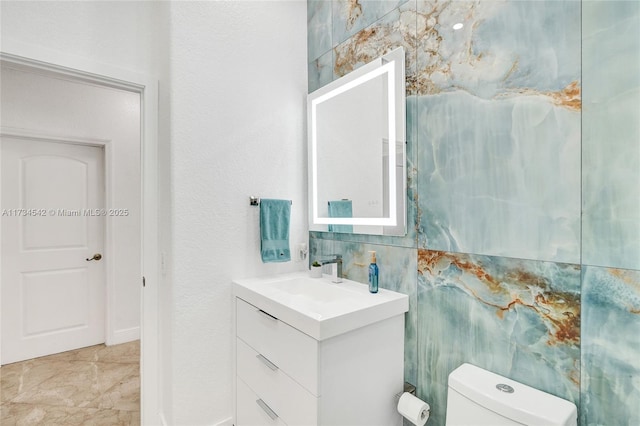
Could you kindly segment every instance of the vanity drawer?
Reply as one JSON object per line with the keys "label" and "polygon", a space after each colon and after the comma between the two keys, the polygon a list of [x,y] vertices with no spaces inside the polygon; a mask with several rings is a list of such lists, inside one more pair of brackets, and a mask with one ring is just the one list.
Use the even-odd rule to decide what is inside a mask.
{"label": "vanity drawer", "polygon": [[237,339],[237,375],[285,421],[289,424],[299,426],[317,426],[317,415],[318,399],[265,357],[246,344],[241,339]]}
{"label": "vanity drawer", "polygon": [[236,298],[237,310],[236,332],[238,337],[259,353],[263,355],[294,380],[308,390],[315,396],[319,396],[318,389],[318,342],[314,339],[241,299]]}
{"label": "vanity drawer", "polygon": [[277,413],[270,413],[268,406],[264,407],[259,401],[262,401],[242,379],[237,378],[236,411],[236,426],[288,426],[281,418],[277,417]]}

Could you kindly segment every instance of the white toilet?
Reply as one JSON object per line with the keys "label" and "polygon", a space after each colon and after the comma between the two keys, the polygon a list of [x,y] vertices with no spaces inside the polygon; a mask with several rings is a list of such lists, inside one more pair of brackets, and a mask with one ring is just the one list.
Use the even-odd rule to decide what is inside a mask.
{"label": "white toilet", "polygon": [[519,425],[542,426],[577,426],[577,408],[573,403],[498,375],[470,364],[465,363],[451,373],[448,380],[448,395],[446,417],[446,426],[498,426]]}

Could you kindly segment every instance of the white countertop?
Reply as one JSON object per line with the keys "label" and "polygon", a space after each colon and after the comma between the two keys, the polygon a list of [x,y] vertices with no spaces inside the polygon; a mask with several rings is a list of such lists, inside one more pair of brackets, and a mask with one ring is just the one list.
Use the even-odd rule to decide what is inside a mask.
{"label": "white countertop", "polygon": [[345,279],[340,283],[332,283],[330,277],[325,275],[321,278],[310,278],[308,272],[298,272],[265,277],[234,280],[232,290],[234,295],[278,318],[317,340],[324,340],[391,317],[408,312],[408,296],[397,292],[381,289],[375,294],[370,293],[367,285]]}

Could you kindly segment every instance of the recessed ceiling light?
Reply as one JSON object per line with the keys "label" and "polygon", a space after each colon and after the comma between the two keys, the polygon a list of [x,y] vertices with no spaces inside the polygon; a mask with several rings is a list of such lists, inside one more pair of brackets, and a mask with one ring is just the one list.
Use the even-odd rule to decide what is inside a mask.
{"label": "recessed ceiling light", "polygon": [[453,25],[453,29],[456,30],[462,29],[464,25],[463,23],[457,23]]}

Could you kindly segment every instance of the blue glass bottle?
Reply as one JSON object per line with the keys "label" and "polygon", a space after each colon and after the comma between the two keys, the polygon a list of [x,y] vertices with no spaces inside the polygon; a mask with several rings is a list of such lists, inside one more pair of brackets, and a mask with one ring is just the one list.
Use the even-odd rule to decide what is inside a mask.
{"label": "blue glass bottle", "polygon": [[371,262],[369,266],[369,289],[370,293],[378,293],[378,271],[379,273],[378,267],[376,263],[376,252],[371,250]]}

